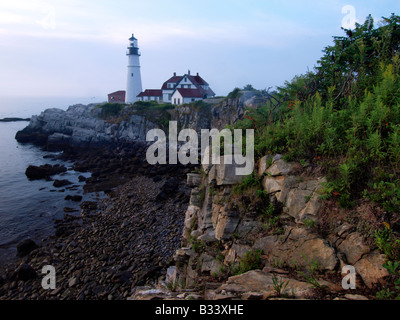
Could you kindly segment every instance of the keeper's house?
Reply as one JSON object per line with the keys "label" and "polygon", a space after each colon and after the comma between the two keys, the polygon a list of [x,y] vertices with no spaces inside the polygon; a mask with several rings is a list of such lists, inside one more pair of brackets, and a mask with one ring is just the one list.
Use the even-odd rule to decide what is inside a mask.
{"label": "keeper's house", "polygon": [[147,89],[139,94],[137,97],[139,101],[157,101],[167,103],[171,103],[175,105],[179,105],[196,101],[213,97],[215,96],[215,94],[208,83],[197,73],[194,77],[188,70],[188,73],[178,77],[175,72],[172,77],[163,83],[161,90],[155,89]]}

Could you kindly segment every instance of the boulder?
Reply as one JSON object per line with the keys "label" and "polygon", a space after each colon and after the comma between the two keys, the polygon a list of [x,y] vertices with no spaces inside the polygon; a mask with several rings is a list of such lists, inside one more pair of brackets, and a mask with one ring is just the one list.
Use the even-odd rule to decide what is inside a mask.
{"label": "boulder", "polygon": [[251,246],[247,245],[233,244],[231,248],[229,249],[228,253],[225,258],[224,262],[226,265],[233,264],[239,259],[244,257],[246,253],[252,251]]}
{"label": "boulder", "polygon": [[25,172],[26,176],[31,180],[35,180],[46,179],[53,175],[62,173],[67,171],[66,167],[58,165],[54,165],[54,166],[47,164],[39,166],[29,165]]}
{"label": "boulder", "polygon": [[266,171],[267,174],[271,176],[292,175],[297,173],[301,171],[302,170],[302,166],[298,163],[292,162],[287,162],[282,159],[278,159],[280,160],[275,161]]}
{"label": "boulder", "polygon": [[20,280],[25,281],[23,282],[37,278],[37,274],[35,270],[29,265],[25,263],[24,263],[20,265],[16,272],[17,279]]}
{"label": "boulder", "polygon": [[354,233],[349,234],[345,240],[337,247],[339,251],[344,253],[346,257],[347,262],[352,265],[353,265],[362,258],[364,254],[368,253],[371,249],[366,245],[364,243],[363,238],[361,234],[357,232],[352,232]]}
{"label": "boulder", "polygon": [[179,187],[180,180],[176,179],[178,178],[171,177],[173,178],[169,178],[161,187],[161,191],[168,195],[170,195],[178,189]]}
{"label": "boulder", "polygon": [[297,177],[295,176],[280,176],[274,177],[270,176],[266,176],[263,180],[262,185],[263,183],[264,190],[268,193],[266,194],[275,195],[277,201],[285,204],[289,191],[296,185]]}
{"label": "boulder", "polygon": [[221,157],[220,158],[220,164],[216,164],[215,166],[216,174],[216,179],[217,185],[221,186],[222,185],[233,185],[238,184],[247,176],[243,175],[239,175],[237,169],[240,168],[244,167],[244,165],[239,165],[232,161],[232,163],[228,163],[226,159],[227,158],[223,156]]}
{"label": "boulder", "polygon": [[215,258],[205,253],[204,253],[200,256],[201,268],[201,272],[204,273],[208,273],[211,275],[215,274],[219,274],[220,270],[220,269],[223,265],[222,263]]}
{"label": "boulder", "polygon": [[263,176],[265,172],[268,167],[267,166],[267,162],[270,157],[268,155],[261,158],[258,163],[258,170],[257,172],[259,176]]}
{"label": "boulder", "polygon": [[64,199],[68,201],[69,200],[76,202],[80,202],[81,201],[83,197],[79,195],[67,195]]}
{"label": "boulder", "polygon": [[262,294],[264,300],[265,299],[278,294],[275,289],[274,277],[278,282],[282,282],[287,284],[284,291],[280,294],[286,294],[298,299],[302,299],[310,297],[314,294],[313,286],[311,284],[286,277],[282,275],[275,275],[271,273],[265,273],[260,270],[253,270],[240,275],[231,277],[230,277],[227,282],[217,289],[217,293],[225,292],[227,295],[232,294],[241,297],[250,292],[253,294]]}
{"label": "boulder", "polygon": [[305,208],[307,203],[306,199],[312,195],[312,192],[305,190],[294,188],[296,189],[291,189],[287,196],[287,198],[283,208],[284,212],[296,219],[299,218],[300,212]]}
{"label": "boulder", "polygon": [[59,188],[65,186],[70,185],[73,183],[68,180],[64,179],[62,180],[58,180],[56,179],[53,184],[53,185],[55,188]]}
{"label": "boulder", "polygon": [[225,209],[219,213],[218,218],[215,229],[215,236],[217,240],[225,240],[230,239],[232,235],[235,231],[239,223],[240,219],[239,214],[237,211],[233,211]]}
{"label": "boulder", "polygon": [[202,175],[200,174],[190,173],[188,174],[187,175],[187,185],[190,187],[196,187],[200,186],[202,179]]}
{"label": "boulder", "polygon": [[38,248],[38,245],[31,239],[26,239],[22,241],[17,245],[17,256],[22,257],[22,256],[26,256],[28,254],[32,251]]}
{"label": "boulder", "polygon": [[326,240],[321,238],[319,235],[311,233],[305,229],[297,227],[298,228],[288,228],[283,237],[279,238],[276,236],[270,236],[256,240],[253,246],[254,249],[262,249],[264,253],[269,255],[269,261],[272,265],[277,261],[283,264],[295,266],[307,267],[315,263],[323,270],[334,270],[339,262],[334,249],[329,244]]}
{"label": "boulder", "polygon": [[366,255],[361,259],[354,265],[356,271],[361,277],[367,287],[372,288],[374,284],[384,283],[385,277],[389,276],[388,270],[383,267],[383,264],[386,262],[385,255],[375,251]]}

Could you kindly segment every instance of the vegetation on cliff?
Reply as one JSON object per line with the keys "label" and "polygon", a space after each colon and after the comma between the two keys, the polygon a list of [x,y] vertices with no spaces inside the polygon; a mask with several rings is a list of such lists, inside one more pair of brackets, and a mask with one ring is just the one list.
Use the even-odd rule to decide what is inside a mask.
{"label": "vegetation on cliff", "polygon": [[[381,208],[383,213],[381,229],[373,230],[373,236],[379,249],[385,254],[389,262],[388,268],[400,259],[399,221],[400,201],[400,17],[393,14],[388,18],[384,18],[376,28],[372,17],[368,16],[364,24],[357,24],[354,30],[344,30],[345,35],[333,38],[333,44],[323,50],[324,54],[313,71],[296,77],[278,89],[268,103],[261,108],[248,110],[245,119],[236,124],[237,128],[255,130],[255,152],[257,157],[282,153],[286,159],[321,167],[328,180],[325,185],[323,198],[332,200],[343,208],[352,208],[361,201],[367,201]],[[390,271],[398,278],[398,269]]]}
{"label": "vegetation on cliff", "polygon": [[170,117],[168,110],[175,108],[173,105],[164,103],[159,103],[156,101],[138,101],[133,104],[127,105],[120,103],[105,103],[98,106],[97,105],[97,109],[100,109],[99,117],[107,121],[112,122],[119,123],[122,121],[128,121],[132,115],[137,115],[145,117],[147,120],[159,125],[162,128],[167,128]]}
{"label": "vegetation on cliff", "polygon": [[280,102],[279,107],[272,110],[269,104],[256,110],[250,110],[245,119],[239,123],[236,127],[256,129],[256,154],[260,156],[270,153],[284,153],[286,158],[312,162],[324,166],[330,178],[328,193],[338,198],[340,205],[351,206],[353,200],[363,196],[381,204],[387,212],[398,212],[400,208],[400,189],[399,185],[400,163],[400,58],[399,54],[400,42],[400,17],[393,15],[384,19],[380,27],[374,28],[373,18],[368,17],[365,23],[357,26],[355,30],[345,30],[347,37],[334,37],[334,45],[324,48],[325,55],[320,59],[315,71],[296,77],[279,89],[276,95]]}

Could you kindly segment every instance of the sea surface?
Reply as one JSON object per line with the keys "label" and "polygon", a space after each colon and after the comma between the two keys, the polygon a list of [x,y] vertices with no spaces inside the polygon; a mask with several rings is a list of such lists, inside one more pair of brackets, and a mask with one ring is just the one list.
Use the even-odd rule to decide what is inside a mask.
{"label": "sea surface", "polygon": [[[83,194],[82,189],[83,183],[78,181],[79,174],[89,178],[90,173],[81,173],[70,170],[60,175],[53,176],[52,179],[66,179],[72,182],[77,190],[68,190],[64,188],[54,188],[51,181],[40,180],[29,181],[24,172],[29,165],[62,164],[68,168],[72,168],[72,163],[43,157],[54,153],[44,152],[38,147],[28,144],[19,144],[15,139],[16,132],[27,126],[29,122],[0,122],[0,269],[7,263],[16,261],[16,244],[25,239],[30,238],[40,244],[42,240],[54,232],[54,219],[61,219],[64,215],[64,207],[79,209],[79,203],[63,199],[68,195],[83,195],[83,201],[90,200],[96,200],[104,197],[104,193],[96,194]],[[86,104],[96,102],[89,98],[0,98],[0,118],[11,117],[17,117],[24,118],[39,114],[47,108],[54,107],[66,110],[69,105],[80,103]]]}

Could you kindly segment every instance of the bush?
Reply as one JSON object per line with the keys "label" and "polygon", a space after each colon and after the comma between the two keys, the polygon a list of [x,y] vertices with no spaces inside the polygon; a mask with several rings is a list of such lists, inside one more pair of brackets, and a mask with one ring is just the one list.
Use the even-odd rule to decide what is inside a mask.
{"label": "bush", "polygon": [[236,99],[240,97],[241,95],[240,88],[235,88],[233,91],[228,94],[227,99]]}
{"label": "bush", "polygon": [[242,259],[241,258],[240,263],[238,267],[234,268],[233,272],[231,272],[235,275],[237,275],[245,273],[251,270],[255,270],[263,268],[262,267],[262,260],[261,258],[262,250],[254,250],[246,253]]}
{"label": "bush", "polygon": [[287,160],[305,160],[313,165],[319,165],[323,167],[329,181],[325,187],[325,197],[335,198],[342,207],[352,207],[357,199],[365,197],[383,206],[387,212],[398,212],[400,208],[400,118],[400,24],[400,17],[393,15],[384,19],[380,27],[374,28],[373,19],[369,16],[364,24],[358,24],[354,31],[346,30],[346,37],[334,37],[334,44],[325,48],[323,57],[319,60],[314,72],[309,72],[305,75],[296,77],[278,90],[275,94],[280,100],[279,107],[272,110],[270,105],[248,112],[246,117],[235,125],[236,128],[255,129],[255,154],[259,157],[268,154],[284,153]]}
{"label": "bush", "polygon": [[107,103],[103,104],[96,107],[102,110],[101,111],[100,117],[104,119],[106,119],[112,117],[116,117],[120,115],[121,111],[125,106],[124,104],[118,103]]}

